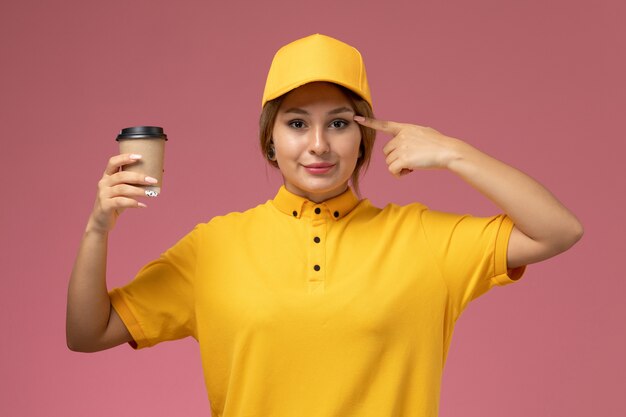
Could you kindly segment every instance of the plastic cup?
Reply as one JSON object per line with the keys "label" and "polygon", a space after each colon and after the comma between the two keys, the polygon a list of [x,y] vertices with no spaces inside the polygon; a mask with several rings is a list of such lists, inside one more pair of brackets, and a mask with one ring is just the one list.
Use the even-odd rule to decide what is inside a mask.
{"label": "plastic cup", "polygon": [[142,154],[142,158],[131,164],[125,165],[122,169],[125,171],[138,172],[157,179],[158,183],[154,185],[142,186],[146,191],[146,196],[155,197],[160,194],[162,187],[165,143],[168,139],[162,127],[150,126],[136,126],[122,129],[116,140],[119,144],[120,149],[120,153]]}

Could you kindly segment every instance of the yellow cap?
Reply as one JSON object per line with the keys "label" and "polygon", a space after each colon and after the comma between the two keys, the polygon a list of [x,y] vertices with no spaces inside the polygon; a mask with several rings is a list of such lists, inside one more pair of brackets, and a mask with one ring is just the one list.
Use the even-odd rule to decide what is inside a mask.
{"label": "yellow cap", "polygon": [[272,62],[268,75],[261,105],[307,83],[318,81],[323,81],[335,83],[347,88],[363,98],[372,106],[371,95],[364,65],[361,55],[358,50],[347,44],[325,35],[316,34],[295,41],[279,49]]}

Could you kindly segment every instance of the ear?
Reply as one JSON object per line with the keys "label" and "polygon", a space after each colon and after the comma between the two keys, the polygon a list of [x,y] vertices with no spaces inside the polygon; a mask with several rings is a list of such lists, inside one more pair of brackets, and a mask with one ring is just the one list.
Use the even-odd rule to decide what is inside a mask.
{"label": "ear", "polygon": [[273,142],[274,141],[270,141],[266,154],[267,159],[272,162],[276,162],[276,158],[275,149]]}

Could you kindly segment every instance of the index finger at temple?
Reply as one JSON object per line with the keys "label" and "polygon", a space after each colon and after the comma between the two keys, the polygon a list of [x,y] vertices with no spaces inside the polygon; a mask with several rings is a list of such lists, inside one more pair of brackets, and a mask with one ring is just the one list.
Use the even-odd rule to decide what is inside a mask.
{"label": "index finger at temple", "polygon": [[354,120],[363,125],[379,131],[395,135],[399,132],[401,128],[401,124],[395,122],[379,120],[374,118],[370,118],[361,116],[355,116]]}

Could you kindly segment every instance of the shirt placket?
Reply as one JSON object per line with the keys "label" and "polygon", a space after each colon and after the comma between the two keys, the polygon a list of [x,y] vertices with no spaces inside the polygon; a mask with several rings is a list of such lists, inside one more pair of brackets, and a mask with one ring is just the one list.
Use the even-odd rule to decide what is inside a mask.
{"label": "shirt placket", "polygon": [[328,221],[329,221],[327,210],[322,206],[313,206],[311,225],[309,236],[309,260],[306,267],[308,271],[307,275],[308,285],[308,292],[311,294],[319,294],[324,292],[327,271],[326,264],[326,241]]}

